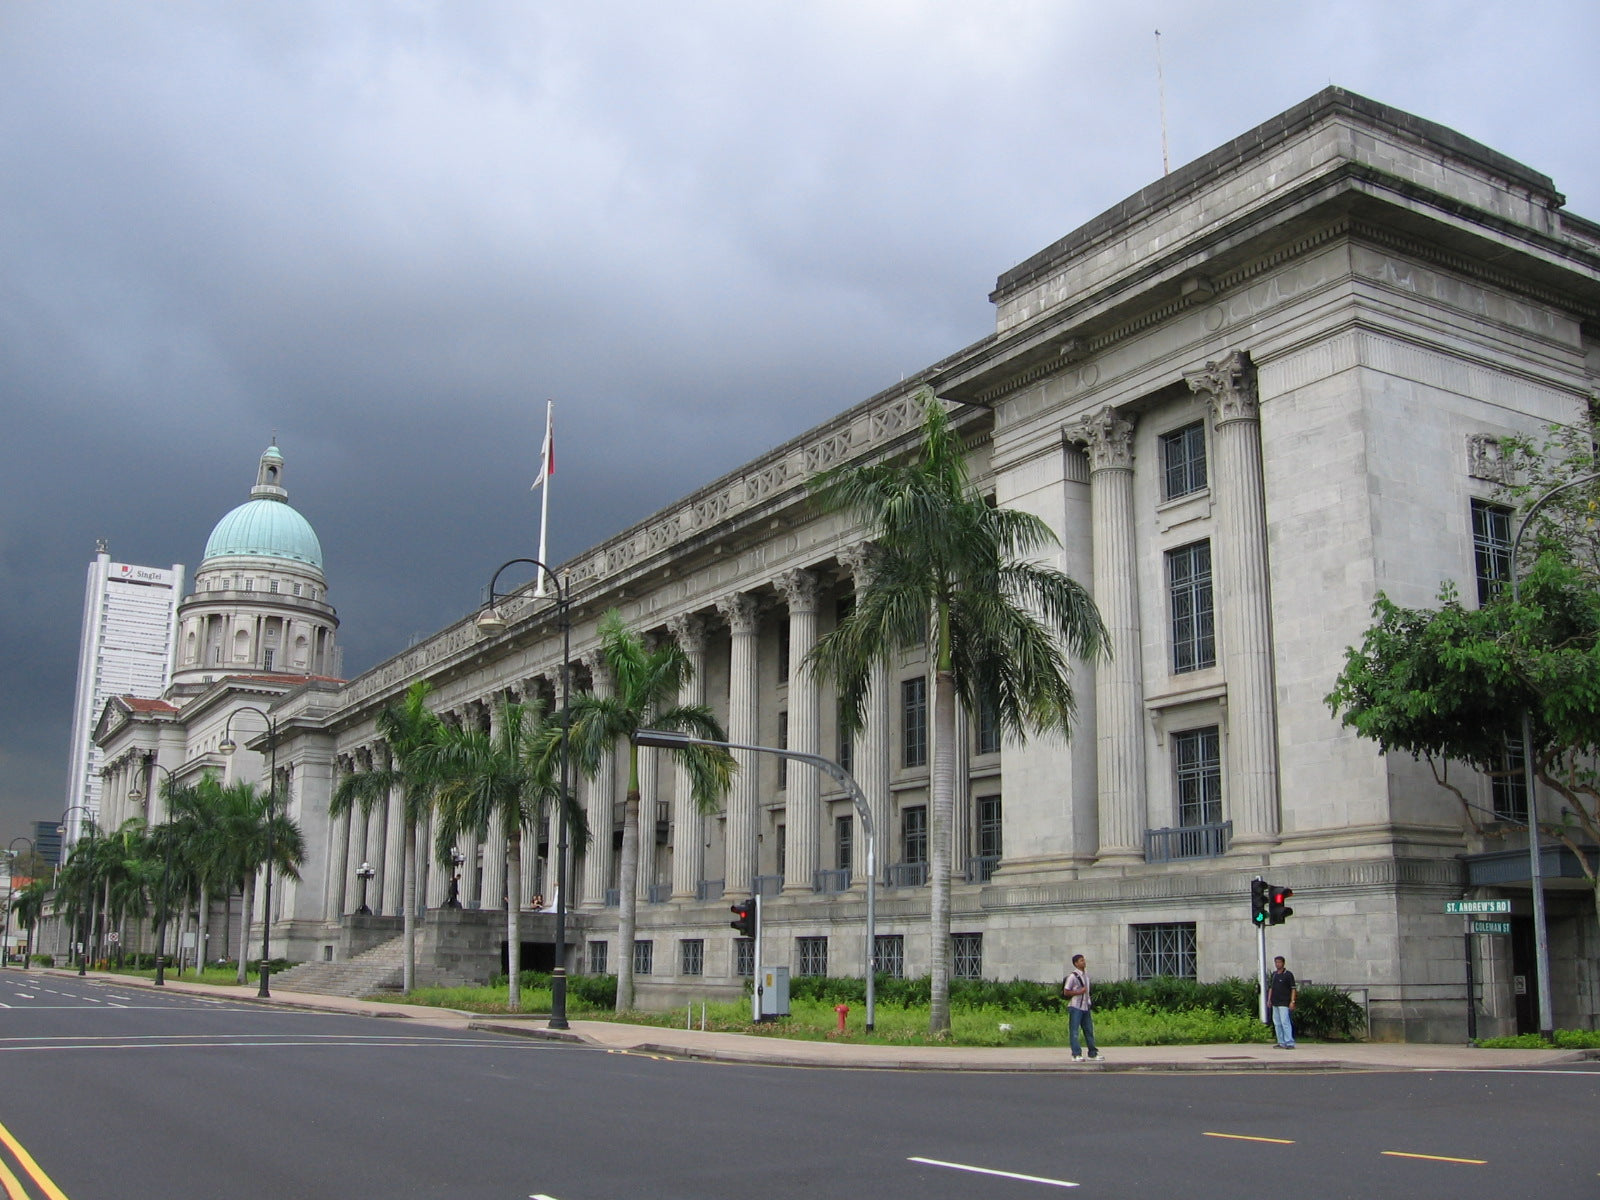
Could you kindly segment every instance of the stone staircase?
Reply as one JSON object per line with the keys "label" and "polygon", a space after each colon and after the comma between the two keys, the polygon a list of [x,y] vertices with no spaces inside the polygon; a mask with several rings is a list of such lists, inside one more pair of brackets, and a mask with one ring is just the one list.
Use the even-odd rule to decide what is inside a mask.
{"label": "stone staircase", "polygon": [[[274,977],[272,983],[283,990],[315,994],[358,997],[382,991],[397,991],[402,987],[404,964],[404,936],[397,936],[345,961],[302,963]],[[419,983],[423,971],[418,963]]]}

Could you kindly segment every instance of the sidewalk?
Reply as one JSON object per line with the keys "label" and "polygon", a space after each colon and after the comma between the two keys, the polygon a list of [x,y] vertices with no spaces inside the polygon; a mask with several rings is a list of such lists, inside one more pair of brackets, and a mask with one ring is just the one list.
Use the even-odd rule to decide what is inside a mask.
{"label": "sidewalk", "polygon": [[[274,990],[269,1000],[258,999],[257,985],[217,987],[168,978],[164,990],[286,1008],[404,1020],[423,1025],[573,1042],[603,1049],[723,1062],[795,1067],[838,1067],[858,1069],[1104,1072],[1406,1070],[1470,1070],[1546,1067],[1600,1060],[1600,1051],[1482,1049],[1466,1045],[1378,1043],[1302,1043],[1293,1051],[1280,1050],[1270,1044],[1108,1047],[1100,1060],[1073,1064],[1067,1047],[909,1047],[791,1040],[778,1037],[644,1026],[589,1019],[572,1019],[568,1031],[549,1030],[547,1016],[489,1016],[452,1010]],[[154,988],[153,980],[91,971],[96,981],[126,987]],[[29,975],[76,975],[61,969],[33,968]]]}

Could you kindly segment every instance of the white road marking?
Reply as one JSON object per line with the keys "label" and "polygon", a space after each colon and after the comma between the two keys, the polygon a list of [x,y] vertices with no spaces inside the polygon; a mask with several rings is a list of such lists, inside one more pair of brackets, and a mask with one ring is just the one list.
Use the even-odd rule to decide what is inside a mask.
{"label": "white road marking", "polygon": [[38,997],[32,993],[14,993],[14,996],[18,998],[32,1000]]}
{"label": "white road marking", "polygon": [[1028,1175],[1006,1171],[913,1156],[908,1161],[945,1168],[1066,1188],[1073,1188],[1081,1186],[1075,1182]]}

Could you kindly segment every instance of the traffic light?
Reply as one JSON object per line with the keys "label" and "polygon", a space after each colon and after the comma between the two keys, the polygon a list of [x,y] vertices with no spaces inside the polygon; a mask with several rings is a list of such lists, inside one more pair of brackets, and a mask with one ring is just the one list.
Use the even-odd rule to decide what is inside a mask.
{"label": "traffic light", "polygon": [[742,937],[754,938],[756,934],[756,904],[754,899],[740,901],[730,906],[730,910],[737,916],[736,920],[730,922],[730,926],[738,932]]}
{"label": "traffic light", "polygon": [[1269,892],[1268,915],[1269,924],[1276,925],[1284,923],[1293,913],[1293,909],[1287,906],[1287,901],[1293,894],[1293,890],[1285,887],[1272,887]]}
{"label": "traffic light", "polygon": [[1263,926],[1269,923],[1269,885],[1263,880],[1258,878],[1251,881],[1251,903],[1253,923],[1257,926]]}

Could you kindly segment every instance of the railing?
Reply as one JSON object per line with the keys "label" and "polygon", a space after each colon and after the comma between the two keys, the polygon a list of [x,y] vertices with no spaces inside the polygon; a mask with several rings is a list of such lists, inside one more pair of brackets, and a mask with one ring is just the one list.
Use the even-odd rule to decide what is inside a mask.
{"label": "railing", "polygon": [[989,881],[1002,860],[1000,855],[976,855],[968,858],[966,868],[965,877],[967,883],[984,883]]}
{"label": "railing", "polygon": [[657,884],[649,886],[648,893],[648,903],[659,904],[668,902],[672,894],[672,884]]}
{"label": "railing", "polygon": [[916,887],[925,885],[928,881],[929,867],[926,862],[889,864],[886,871],[886,887]]}
{"label": "railing", "polygon": [[1218,857],[1226,853],[1230,842],[1233,828],[1232,821],[1219,823],[1145,830],[1145,858],[1148,863]]}
{"label": "railing", "polygon": [[767,898],[776,897],[781,893],[784,885],[784,876],[780,874],[772,874],[770,875],[756,875],[753,880],[753,889],[756,894]]}
{"label": "railing", "polygon": [[696,899],[701,901],[721,899],[725,891],[725,881],[721,879],[714,880],[701,880],[696,883]]}
{"label": "railing", "polygon": [[847,869],[820,869],[815,871],[813,889],[815,893],[834,894],[848,891],[851,885],[851,871]]}

